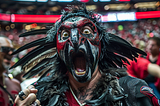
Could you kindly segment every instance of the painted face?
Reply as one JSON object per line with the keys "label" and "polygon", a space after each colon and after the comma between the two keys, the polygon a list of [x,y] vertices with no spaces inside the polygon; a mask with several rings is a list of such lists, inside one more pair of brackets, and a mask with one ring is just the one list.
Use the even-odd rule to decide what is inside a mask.
{"label": "painted face", "polygon": [[92,75],[95,70],[98,63],[99,58],[100,54],[100,44],[99,35],[96,27],[93,22],[86,18],[82,17],[72,17],[63,22],[58,31],[57,36],[57,50],[60,57],[64,62],[66,65],[68,69],[76,80],[81,83],[89,81],[91,79]]}

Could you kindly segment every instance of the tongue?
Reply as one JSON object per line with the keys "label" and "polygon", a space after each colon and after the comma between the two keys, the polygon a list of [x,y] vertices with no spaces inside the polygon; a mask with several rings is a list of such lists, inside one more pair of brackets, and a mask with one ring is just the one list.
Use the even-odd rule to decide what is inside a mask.
{"label": "tongue", "polygon": [[76,57],[75,61],[74,62],[75,68],[77,71],[78,72],[84,72],[86,67],[86,62],[84,57],[83,56],[81,57]]}

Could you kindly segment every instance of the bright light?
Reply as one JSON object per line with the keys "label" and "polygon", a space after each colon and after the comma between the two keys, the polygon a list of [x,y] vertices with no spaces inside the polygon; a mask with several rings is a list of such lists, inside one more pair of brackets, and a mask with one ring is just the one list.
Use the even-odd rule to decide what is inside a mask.
{"label": "bright light", "polygon": [[117,13],[117,19],[120,21],[135,21],[136,20],[135,16],[135,12],[125,12],[121,13]]}
{"label": "bright light", "polygon": [[93,0],[94,2],[98,2],[98,0]]}
{"label": "bright light", "polygon": [[37,0],[37,2],[47,2],[49,0]]}
{"label": "bright light", "polygon": [[113,21],[117,21],[117,18],[116,13],[109,13],[108,16],[108,20],[109,22]]}

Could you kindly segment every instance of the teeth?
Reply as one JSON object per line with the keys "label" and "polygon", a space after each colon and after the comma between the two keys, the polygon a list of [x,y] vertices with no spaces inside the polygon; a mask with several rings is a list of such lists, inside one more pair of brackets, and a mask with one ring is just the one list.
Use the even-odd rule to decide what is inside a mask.
{"label": "teeth", "polygon": [[82,72],[78,72],[76,69],[75,71],[77,75],[82,75],[86,73],[86,71]]}

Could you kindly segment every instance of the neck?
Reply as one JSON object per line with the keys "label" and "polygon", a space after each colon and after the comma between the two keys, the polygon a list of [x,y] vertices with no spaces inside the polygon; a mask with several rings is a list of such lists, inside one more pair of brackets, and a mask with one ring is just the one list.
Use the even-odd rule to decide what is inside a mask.
{"label": "neck", "polygon": [[77,82],[73,77],[70,72],[69,75],[69,81],[71,88],[78,99],[82,104],[85,100],[89,100],[92,96],[91,94],[93,89],[96,87],[96,84],[101,76],[101,74],[98,69],[98,66],[92,76],[91,80],[87,82],[83,83]]}
{"label": "neck", "polygon": [[149,56],[150,61],[154,62],[155,61],[158,59],[158,55],[156,55],[158,54],[154,55],[153,54]]}

